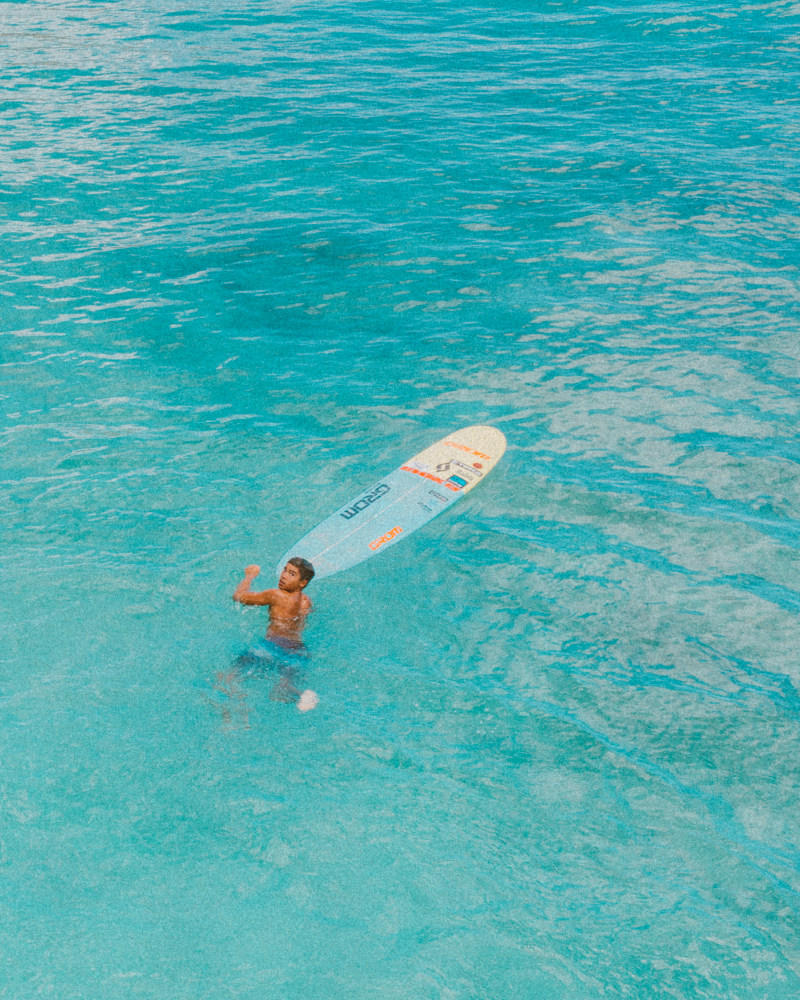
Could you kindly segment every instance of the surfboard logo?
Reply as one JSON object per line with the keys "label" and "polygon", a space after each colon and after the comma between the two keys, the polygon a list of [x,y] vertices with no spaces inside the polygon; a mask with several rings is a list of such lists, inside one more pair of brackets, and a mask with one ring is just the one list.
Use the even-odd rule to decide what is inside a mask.
{"label": "surfboard logo", "polygon": [[369,548],[374,551],[390,541],[397,536],[402,533],[403,529],[399,526],[395,526],[383,535],[369,544]]}
{"label": "surfboard logo", "polygon": [[449,498],[444,495],[436,490],[434,489],[428,491],[429,495],[436,499],[439,503],[446,504],[450,502]]}
{"label": "surfboard logo", "polygon": [[389,492],[391,488],[388,484],[382,483],[366,493],[360,498],[350,507],[340,512],[341,517],[349,520],[384,495]]}
{"label": "surfboard logo", "polygon": [[441,484],[443,482],[442,478],[410,465],[401,465],[401,471],[408,472],[429,480],[433,482]]}
{"label": "surfboard logo", "polygon": [[452,440],[444,440],[444,445],[455,448],[472,455],[480,459],[491,461],[491,456],[485,453]]}
{"label": "surfboard logo", "polygon": [[462,470],[461,473],[455,473],[470,482],[474,481],[477,478],[482,478],[483,472],[476,468],[454,459],[450,464],[455,465],[458,469]]}

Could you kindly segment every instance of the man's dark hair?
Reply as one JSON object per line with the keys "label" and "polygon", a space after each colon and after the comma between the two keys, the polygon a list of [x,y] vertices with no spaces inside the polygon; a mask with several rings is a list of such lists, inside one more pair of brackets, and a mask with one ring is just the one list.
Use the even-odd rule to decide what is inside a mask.
{"label": "man's dark hair", "polygon": [[293,557],[288,560],[288,564],[295,566],[298,569],[301,580],[309,582],[313,579],[315,572],[312,564],[307,560],[301,557]]}

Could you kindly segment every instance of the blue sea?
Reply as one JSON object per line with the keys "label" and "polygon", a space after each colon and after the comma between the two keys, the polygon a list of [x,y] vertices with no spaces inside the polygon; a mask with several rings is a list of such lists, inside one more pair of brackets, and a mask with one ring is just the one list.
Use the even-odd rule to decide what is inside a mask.
{"label": "blue sea", "polygon": [[[800,440],[800,111],[800,9],[795,2],[497,0],[493,3],[267,0],[29,1],[0,4],[0,999],[12,1000],[794,1000],[800,993]],[[310,713],[270,699],[270,679],[253,674],[222,682],[238,655],[265,634],[266,614],[230,600],[247,563],[264,566],[256,586],[273,586],[275,560],[308,529],[408,457],[454,429],[476,423],[496,425],[509,439],[505,459],[479,488],[414,536],[349,571],[312,583],[306,683],[321,699]]]}

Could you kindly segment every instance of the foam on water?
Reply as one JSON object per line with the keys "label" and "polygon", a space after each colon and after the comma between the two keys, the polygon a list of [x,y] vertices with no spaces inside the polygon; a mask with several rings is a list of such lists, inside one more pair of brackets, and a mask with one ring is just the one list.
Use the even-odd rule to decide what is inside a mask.
{"label": "foam on water", "polygon": [[[48,3],[2,3],[0,409],[2,647],[0,679],[0,922],[8,955],[0,997],[207,998],[701,998],[791,998],[800,991],[798,775],[798,197],[796,8],[792,3],[587,4],[299,3]],[[263,613],[236,611],[229,597],[245,563],[270,565],[289,544],[360,488],[449,430],[476,422],[501,427],[510,449],[491,479],[423,532],[353,571],[312,585],[309,681],[322,700],[308,715],[269,700],[269,685],[249,677],[233,700],[215,688],[215,678],[263,628]]]}

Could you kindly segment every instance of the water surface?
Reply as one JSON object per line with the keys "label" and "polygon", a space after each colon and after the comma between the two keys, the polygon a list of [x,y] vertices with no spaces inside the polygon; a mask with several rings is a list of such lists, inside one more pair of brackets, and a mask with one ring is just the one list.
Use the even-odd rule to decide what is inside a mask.
{"label": "water surface", "polygon": [[[0,502],[3,517],[0,778],[0,921],[7,950],[0,997],[422,1000],[789,999],[800,991],[798,776],[798,228],[798,24],[795,4],[520,3],[144,3],[46,2],[1,4]],[[226,702],[214,679],[264,628],[264,612],[237,611],[229,596],[247,562],[270,567],[291,542],[364,486],[449,430],[476,422],[500,426],[510,447],[493,477],[427,529],[357,569],[315,584],[309,680],[322,701],[308,716],[269,700],[269,684],[245,679],[243,701]]]}

